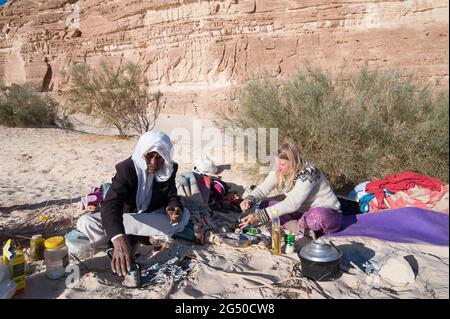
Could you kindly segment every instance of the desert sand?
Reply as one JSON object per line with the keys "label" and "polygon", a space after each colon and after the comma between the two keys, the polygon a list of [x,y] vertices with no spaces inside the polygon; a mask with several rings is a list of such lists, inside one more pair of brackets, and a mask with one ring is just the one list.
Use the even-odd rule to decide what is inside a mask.
{"label": "desert sand", "polygon": [[[330,238],[358,267],[348,269],[337,281],[314,283],[304,278],[295,278],[294,265],[300,261],[296,253],[275,256],[266,248],[255,245],[244,248],[233,248],[220,243],[201,246],[182,240],[174,240],[168,249],[158,252],[153,251],[151,247],[140,247],[141,262],[146,266],[165,262],[175,256],[188,256],[192,258],[188,275],[182,281],[150,286],[139,289],[131,289],[120,286],[121,280],[110,271],[109,259],[103,251],[97,252],[93,258],[85,261],[80,265],[81,275],[79,287],[67,288],[64,279],[53,281],[46,278],[43,262],[27,263],[26,292],[17,298],[251,298],[449,298],[449,254],[448,247],[425,245],[401,244],[368,238]],[[19,223],[31,215],[47,215],[51,220],[64,221],[67,232],[84,212],[80,208],[80,197],[88,193],[92,187],[110,181],[115,172],[114,165],[132,155],[137,138],[118,139],[113,130],[86,121],[77,123],[76,130],[67,130],[50,128],[36,129],[0,127],[0,225],[8,227]],[[370,258],[376,261],[383,260],[390,256],[408,256],[413,260],[415,279],[408,287],[396,287],[372,277],[362,271],[364,261]],[[261,177],[252,174],[251,165],[235,165],[228,163],[215,163],[223,168],[220,174],[224,181],[232,182],[237,192],[243,193]],[[181,125],[190,130],[194,118],[162,114],[155,129],[166,131]],[[192,163],[182,163],[179,171],[190,170]],[[303,238],[296,243],[298,249],[306,244],[309,239]],[[205,125],[212,125],[211,120],[204,120]]]}

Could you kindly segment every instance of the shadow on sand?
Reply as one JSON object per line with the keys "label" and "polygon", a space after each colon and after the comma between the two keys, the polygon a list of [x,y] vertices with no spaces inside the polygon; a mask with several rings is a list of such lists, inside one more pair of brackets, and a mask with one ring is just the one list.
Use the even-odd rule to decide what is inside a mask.
{"label": "shadow on sand", "polygon": [[57,205],[61,205],[79,202],[81,199],[80,195],[79,197],[71,198],[59,199],[44,201],[39,203],[15,205],[7,207],[1,207],[0,205],[0,213],[7,214],[11,213],[12,211],[21,210],[34,210],[43,208],[48,206]]}

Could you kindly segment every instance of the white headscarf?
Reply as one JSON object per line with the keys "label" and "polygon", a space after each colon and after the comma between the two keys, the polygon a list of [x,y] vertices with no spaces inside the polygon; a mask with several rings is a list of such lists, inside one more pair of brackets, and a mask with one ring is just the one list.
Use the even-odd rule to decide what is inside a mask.
{"label": "white headscarf", "polygon": [[[173,155],[173,146],[169,137],[164,133],[156,131],[151,131],[143,134],[139,139],[132,157],[138,179],[138,187],[136,197],[136,204],[138,213],[145,211],[148,207],[152,196],[152,186],[154,178],[159,182],[163,182],[168,180],[172,174],[173,170],[173,163],[172,159]],[[157,152],[164,160],[162,167],[154,174],[147,173],[147,164],[145,160],[145,155],[151,152]]]}

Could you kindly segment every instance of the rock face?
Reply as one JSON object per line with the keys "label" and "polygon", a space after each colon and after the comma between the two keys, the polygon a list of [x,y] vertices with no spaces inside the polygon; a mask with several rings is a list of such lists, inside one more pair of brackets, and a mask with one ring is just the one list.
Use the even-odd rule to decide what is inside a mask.
{"label": "rock face", "polygon": [[30,82],[46,90],[57,92],[64,88],[67,78],[61,73],[74,63],[83,62],[98,66],[103,59],[108,65],[117,66],[125,61],[137,62],[144,67],[146,75],[165,95],[166,108],[182,113],[210,113],[234,99],[239,88],[248,80],[266,73],[274,77],[284,77],[294,74],[306,61],[336,73],[344,63],[349,71],[354,71],[367,62],[369,66],[405,69],[414,72],[421,81],[439,80],[443,87],[448,84],[448,0],[389,0],[385,1],[353,0],[99,0],[10,0],[0,10],[0,80],[8,84]]}

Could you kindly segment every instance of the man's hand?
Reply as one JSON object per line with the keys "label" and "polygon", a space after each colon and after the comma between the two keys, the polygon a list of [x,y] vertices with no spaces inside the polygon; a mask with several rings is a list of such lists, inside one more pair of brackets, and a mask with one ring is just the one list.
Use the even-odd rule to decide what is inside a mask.
{"label": "man's hand", "polygon": [[244,212],[249,209],[250,209],[251,205],[249,201],[248,200],[244,200],[240,203],[240,207],[243,212]]}
{"label": "man's hand", "polygon": [[239,226],[241,229],[258,223],[260,220],[257,214],[255,212],[244,217],[240,220],[240,222]]}
{"label": "man's hand", "polygon": [[166,208],[166,212],[168,216],[169,220],[171,224],[176,224],[180,222],[182,217],[183,212],[182,212],[181,208],[177,206],[172,206],[174,207],[168,207]]}
{"label": "man's hand", "polygon": [[113,255],[111,263],[112,271],[120,276],[125,276],[128,271],[129,273],[131,266],[131,262],[132,258],[131,255],[131,248],[127,239],[126,236],[122,236],[115,238],[112,242],[114,249]]}

